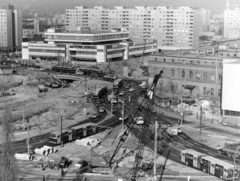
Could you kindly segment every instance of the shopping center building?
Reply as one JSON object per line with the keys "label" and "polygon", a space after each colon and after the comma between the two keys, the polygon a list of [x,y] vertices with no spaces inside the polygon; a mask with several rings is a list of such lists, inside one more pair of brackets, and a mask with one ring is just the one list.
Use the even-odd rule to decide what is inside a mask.
{"label": "shopping center building", "polygon": [[132,57],[140,56],[149,54],[156,53],[157,49],[157,41],[145,41],[137,44],[131,41],[129,37],[129,32],[118,29],[113,30],[109,31],[95,31],[88,29],[82,29],[78,31],[70,32],[59,32],[54,29],[48,29],[44,34],[45,38],[45,42],[22,42],[22,59],[29,60],[35,59],[39,60],[43,60],[56,59],[60,56],[63,57],[67,61],[71,60],[72,61],[95,62],[105,62],[122,60],[126,60]]}

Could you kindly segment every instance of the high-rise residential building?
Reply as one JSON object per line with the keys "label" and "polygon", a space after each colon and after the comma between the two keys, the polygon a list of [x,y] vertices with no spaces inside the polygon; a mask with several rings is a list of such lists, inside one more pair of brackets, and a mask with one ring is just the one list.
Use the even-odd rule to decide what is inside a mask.
{"label": "high-rise residential building", "polygon": [[224,12],[224,38],[240,38],[240,6],[237,6],[230,8],[229,3],[229,1],[227,0],[227,4],[226,9]]}
{"label": "high-rise residential building", "polygon": [[88,27],[95,30],[110,30],[114,28],[123,28],[130,32],[130,38],[136,42],[146,40],[154,39],[158,41],[158,49],[185,49],[198,48],[199,44],[200,8],[182,7],[148,7],[138,6],[131,9],[120,6],[117,6],[113,9],[108,9],[102,6],[97,6],[93,8],[87,8],[82,6],[78,6],[73,9],[66,9],[66,19],[67,29],[70,31],[76,30],[80,27]]}
{"label": "high-rise residential building", "polygon": [[12,51],[21,49],[22,37],[22,32],[23,34],[22,27],[22,10],[20,10],[14,9],[14,6],[12,5],[8,5],[0,7],[0,52]]}
{"label": "high-rise residential building", "polygon": [[201,35],[205,28],[205,27],[210,25],[211,13],[211,11],[206,9],[201,8],[200,11],[200,29],[199,27],[200,35]]}

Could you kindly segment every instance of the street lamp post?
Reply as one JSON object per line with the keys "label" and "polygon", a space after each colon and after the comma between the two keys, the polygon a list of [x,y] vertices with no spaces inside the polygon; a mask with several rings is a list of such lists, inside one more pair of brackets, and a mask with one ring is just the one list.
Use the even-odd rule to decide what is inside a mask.
{"label": "street lamp post", "polygon": [[[30,134],[29,125],[29,121],[28,119],[27,124],[28,136],[26,140],[28,150],[28,154],[31,154],[30,143]],[[25,119],[25,104],[23,104],[23,117],[24,127],[26,127],[25,124],[26,120]]]}
{"label": "street lamp post", "polygon": [[235,171],[236,167],[235,169],[236,165],[236,158],[237,152],[240,147],[240,146],[238,146],[235,151],[234,158],[234,163],[233,176],[233,181],[235,181]]}

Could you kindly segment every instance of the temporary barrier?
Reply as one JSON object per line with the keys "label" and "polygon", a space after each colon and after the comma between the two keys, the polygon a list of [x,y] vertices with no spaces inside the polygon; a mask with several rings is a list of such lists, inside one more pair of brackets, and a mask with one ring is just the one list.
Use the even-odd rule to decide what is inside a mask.
{"label": "temporary barrier", "polygon": [[27,154],[23,154],[15,153],[14,158],[15,156],[15,159],[19,160],[30,161],[34,159],[34,156],[32,155]]}
{"label": "temporary barrier", "polygon": [[40,148],[37,148],[33,151],[37,154],[47,156],[49,154],[48,151],[48,150]]}
{"label": "temporary barrier", "polygon": [[51,153],[55,153],[59,151],[56,149],[56,148],[44,145],[42,148],[45,149],[50,149],[51,151]]}

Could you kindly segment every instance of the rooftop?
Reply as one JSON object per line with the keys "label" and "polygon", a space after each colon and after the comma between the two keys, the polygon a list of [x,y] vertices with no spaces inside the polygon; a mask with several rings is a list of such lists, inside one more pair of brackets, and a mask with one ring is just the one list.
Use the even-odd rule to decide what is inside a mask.
{"label": "rooftop", "polygon": [[49,34],[53,34],[51,33],[58,34],[76,34],[74,35],[79,34],[77,35],[84,34],[92,35],[103,34],[111,34],[126,33],[130,33],[126,31],[117,30],[105,31],[96,30],[86,29],[82,29],[74,31],[60,31],[53,29],[48,29],[46,33]]}
{"label": "rooftop", "polygon": [[152,55],[153,56],[171,57],[184,58],[200,59],[217,60],[215,59],[222,60],[223,58],[222,56],[212,55],[206,55],[190,54],[184,54],[181,52],[173,52],[168,54],[157,53]]}

